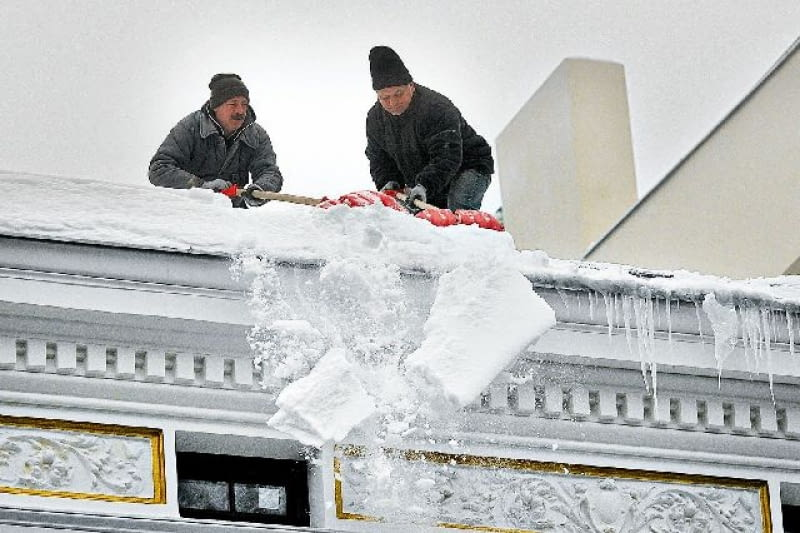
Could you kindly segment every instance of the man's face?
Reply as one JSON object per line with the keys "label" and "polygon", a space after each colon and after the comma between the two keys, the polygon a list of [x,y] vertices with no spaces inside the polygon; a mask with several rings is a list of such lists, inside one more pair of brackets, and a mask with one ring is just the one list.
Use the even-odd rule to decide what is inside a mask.
{"label": "man's face", "polygon": [[244,123],[249,105],[248,99],[242,96],[238,96],[230,99],[213,109],[215,117],[223,129],[226,135],[229,135],[241,127]]}
{"label": "man's face", "polygon": [[412,83],[406,85],[392,86],[381,89],[376,92],[378,100],[384,110],[395,116],[400,115],[406,111],[410,104],[415,90],[414,84]]}

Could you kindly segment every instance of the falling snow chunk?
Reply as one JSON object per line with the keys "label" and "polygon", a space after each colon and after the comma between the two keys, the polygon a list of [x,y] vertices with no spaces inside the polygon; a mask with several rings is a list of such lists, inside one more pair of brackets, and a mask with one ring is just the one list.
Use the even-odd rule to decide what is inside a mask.
{"label": "falling snow chunk", "polygon": [[522,351],[556,323],[554,312],[530,287],[530,282],[517,271],[499,264],[488,262],[461,267],[441,277],[436,299],[425,327],[425,339],[419,348],[406,359],[406,367],[410,373],[429,385],[428,390],[460,407],[471,402],[488,386],[495,376],[515,360]]}
{"label": "falling snow chunk", "polygon": [[342,350],[332,349],[322,358],[309,375],[287,386],[281,393],[276,402],[280,410],[269,421],[269,425],[294,436],[304,444],[320,447],[327,441],[341,441],[354,427],[372,414],[375,409],[375,404],[356,378],[351,366]]}

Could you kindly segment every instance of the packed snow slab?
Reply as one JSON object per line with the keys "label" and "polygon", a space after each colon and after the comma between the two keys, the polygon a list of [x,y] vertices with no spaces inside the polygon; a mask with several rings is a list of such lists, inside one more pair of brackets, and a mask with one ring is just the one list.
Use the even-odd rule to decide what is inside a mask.
{"label": "packed snow slab", "polygon": [[500,372],[513,363],[519,354],[555,324],[555,314],[548,304],[533,291],[529,281],[516,270],[505,264],[490,261],[461,266],[440,278],[437,295],[424,328],[425,337],[420,347],[408,356],[404,364],[411,377],[426,384],[419,389],[427,391],[428,396],[438,397],[460,408],[469,404],[483,391]]}
{"label": "packed snow slab", "polygon": [[373,413],[375,409],[375,403],[361,385],[352,366],[348,361],[343,350],[334,348],[325,354],[307,376],[292,383],[283,390],[275,403],[280,409],[268,422],[272,427],[295,437],[303,444],[320,447],[327,441],[342,441],[353,428]]}

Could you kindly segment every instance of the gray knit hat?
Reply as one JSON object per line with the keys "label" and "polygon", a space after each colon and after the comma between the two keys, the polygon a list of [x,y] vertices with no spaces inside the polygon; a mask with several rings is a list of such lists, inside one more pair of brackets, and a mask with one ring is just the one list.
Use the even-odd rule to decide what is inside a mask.
{"label": "gray knit hat", "polygon": [[379,90],[387,87],[410,84],[413,80],[412,77],[399,56],[394,50],[386,46],[375,46],[370,51],[369,56],[371,77],[373,90]]}
{"label": "gray knit hat", "polygon": [[209,104],[212,109],[216,108],[228,100],[238,96],[243,96],[249,100],[249,91],[237,74],[229,73],[220,73],[214,75],[209,84],[211,95],[209,100]]}

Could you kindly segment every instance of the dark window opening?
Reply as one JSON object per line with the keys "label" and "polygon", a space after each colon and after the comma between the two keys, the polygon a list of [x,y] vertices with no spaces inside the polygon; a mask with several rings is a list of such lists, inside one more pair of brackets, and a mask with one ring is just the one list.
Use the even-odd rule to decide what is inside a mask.
{"label": "dark window opening", "polygon": [[307,465],[301,461],[182,452],[177,453],[178,492],[179,513],[182,517],[280,524],[302,526],[310,526],[308,498]]}
{"label": "dark window opening", "polygon": [[800,506],[788,505],[782,505],[782,516],[784,532],[787,533],[800,533]]}

